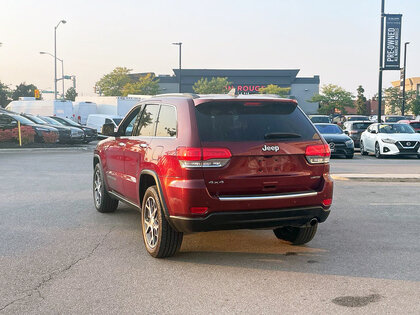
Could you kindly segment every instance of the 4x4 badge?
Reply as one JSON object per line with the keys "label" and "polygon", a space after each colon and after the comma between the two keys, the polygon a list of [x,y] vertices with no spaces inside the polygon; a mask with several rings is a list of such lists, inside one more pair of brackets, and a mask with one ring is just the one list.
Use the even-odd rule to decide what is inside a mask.
{"label": "4x4 badge", "polygon": [[279,146],[275,145],[277,146],[269,146],[265,145],[262,147],[262,151],[266,152],[267,151],[273,151],[278,152],[279,150]]}

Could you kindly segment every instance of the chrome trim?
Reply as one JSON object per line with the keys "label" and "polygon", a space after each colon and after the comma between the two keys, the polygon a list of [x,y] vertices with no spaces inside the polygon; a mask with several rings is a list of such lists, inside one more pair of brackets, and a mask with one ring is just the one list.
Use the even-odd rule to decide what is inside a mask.
{"label": "chrome trim", "polygon": [[304,192],[306,193],[302,193],[280,194],[274,195],[246,196],[234,196],[230,197],[224,196],[226,197],[220,196],[219,199],[221,201],[247,201],[268,200],[284,199],[293,198],[300,198],[305,197],[316,196],[318,192]]}
{"label": "chrome trim", "polygon": [[126,199],[126,198],[119,194],[115,192],[111,191],[109,191],[108,194],[121,201],[138,209],[139,210],[141,210],[141,207],[140,207],[134,203]]}

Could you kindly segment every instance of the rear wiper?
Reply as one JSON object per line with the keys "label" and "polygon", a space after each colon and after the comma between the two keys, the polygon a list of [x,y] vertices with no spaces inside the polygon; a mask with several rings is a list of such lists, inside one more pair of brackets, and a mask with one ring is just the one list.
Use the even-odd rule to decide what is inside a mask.
{"label": "rear wiper", "polygon": [[300,138],[301,136],[300,134],[294,133],[275,132],[274,132],[273,133],[269,133],[265,134],[264,138],[268,140],[269,139],[275,139],[292,138]]}

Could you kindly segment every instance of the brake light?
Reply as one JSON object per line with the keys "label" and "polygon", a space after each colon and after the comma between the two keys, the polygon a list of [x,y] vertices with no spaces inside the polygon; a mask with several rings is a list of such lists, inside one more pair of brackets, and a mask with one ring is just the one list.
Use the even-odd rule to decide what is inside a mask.
{"label": "brake light", "polygon": [[310,164],[322,164],[329,163],[329,161],[331,153],[328,144],[324,144],[320,145],[311,145],[307,147],[305,152],[305,156],[307,160]]}
{"label": "brake light", "polygon": [[200,148],[182,147],[178,147],[177,150],[177,157],[180,163],[183,168],[213,167],[222,167],[226,165],[231,157],[231,153],[229,149],[225,148]]}
{"label": "brake light", "polygon": [[331,206],[332,202],[332,201],[331,197],[330,199],[324,199],[322,202],[322,204],[326,207]]}
{"label": "brake light", "polygon": [[208,211],[208,207],[190,207],[190,212],[193,214],[204,214]]}
{"label": "brake light", "polygon": [[356,134],[359,132],[355,130],[351,130],[350,132],[349,130],[349,134]]}

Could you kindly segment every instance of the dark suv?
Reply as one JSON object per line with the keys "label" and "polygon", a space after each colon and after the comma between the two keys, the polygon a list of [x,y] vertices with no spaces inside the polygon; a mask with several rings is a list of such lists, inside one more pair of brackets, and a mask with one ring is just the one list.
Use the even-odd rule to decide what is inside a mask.
{"label": "dark suv", "polygon": [[294,100],[269,97],[229,96],[169,95],[142,101],[128,113],[115,132],[113,126],[103,125],[103,132],[110,137],[98,143],[94,155],[93,193],[95,206],[99,212],[111,212],[116,210],[119,200],[129,204],[141,210],[142,229],[145,247],[153,257],[167,257],[175,254],[180,248],[184,232],[193,232],[232,229],[272,229],[276,237],[297,244],[307,243],[315,236],[318,223],[327,220],[332,202],[333,182],[329,175],[329,165],[330,151],[328,146]]}

